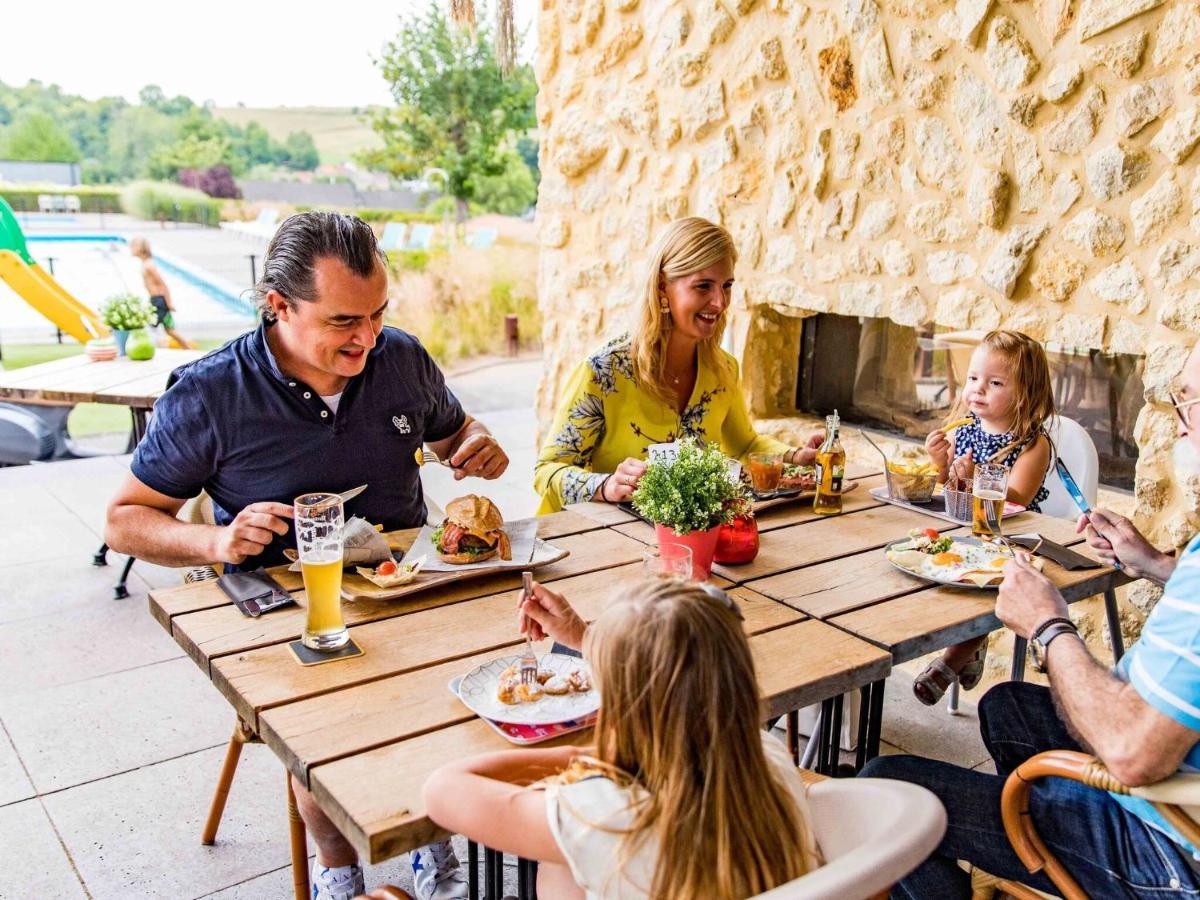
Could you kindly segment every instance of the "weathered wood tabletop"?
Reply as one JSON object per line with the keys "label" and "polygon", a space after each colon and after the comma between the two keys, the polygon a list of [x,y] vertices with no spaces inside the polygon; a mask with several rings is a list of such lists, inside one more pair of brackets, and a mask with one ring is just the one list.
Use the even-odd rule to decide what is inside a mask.
{"label": "weathered wood tabletop", "polygon": [[[346,620],[363,656],[308,668],[296,664],[286,646],[303,630],[305,597],[299,574],[276,569],[271,572],[296,597],[298,605],[253,619],[242,616],[212,581],[151,592],[150,610],[291,772],[308,785],[326,812],[368,861],[376,862],[425,843],[439,833],[423,812],[420,787],[430,772],[449,759],[513,746],[470,712],[447,690],[450,679],[495,656],[519,650],[514,593],[520,578],[511,574],[493,575],[397,600],[344,603]],[[712,581],[728,590],[743,612],[768,714],[777,715],[878,682],[890,674],[891,656],[886,650],[746,587],[718,575]],[[645,545],[617,530],[631,518],[610,506],[588,505],[538,519],[539,536],[571,552],[567,558],[539,571],[539,579],[566,595],[586,619],[597,617],[621,586],[639,577]],[[395,545],[406,546],[416,531],[390,534]],[[587,733],[570,735],[563,740],[586,741]],[[839,519],[853,531],[853,514]]]}
{"label": "weathered wood tabletop", "polygon": [[44,405],[64,405],[85,402],[110,403],[148,409],[165,390],[168,377],[172,370],[202,356],[200,351],[157,348],[152,360],[136,361],[123,357],[96,363],[83,354],[0,373],[0,399]]}

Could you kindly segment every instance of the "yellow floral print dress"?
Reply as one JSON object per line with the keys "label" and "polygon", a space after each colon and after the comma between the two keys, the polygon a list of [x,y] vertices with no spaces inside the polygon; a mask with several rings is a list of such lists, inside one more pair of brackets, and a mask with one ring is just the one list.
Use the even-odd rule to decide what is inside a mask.
{"label": "yellow floral print dress", "polygon": [[538,514],[554,513],[569,504],[591,500],[603,480],[627,457],[646,459],[650,445],[671,442],[687,435],[707,443],[716,442],[726,455],[744,462],[751,452],[786,452],[790,447],[781,442],[754,432],[741,390],[736,359],[721,350],[717,367],[707,363],[701,353],[695,386],[683,414],[639,389],[633,378],[630,337],[626,335],[611,341],[578,366],[567,383],[561,405],[535,467],[534,487],[542,498]]}

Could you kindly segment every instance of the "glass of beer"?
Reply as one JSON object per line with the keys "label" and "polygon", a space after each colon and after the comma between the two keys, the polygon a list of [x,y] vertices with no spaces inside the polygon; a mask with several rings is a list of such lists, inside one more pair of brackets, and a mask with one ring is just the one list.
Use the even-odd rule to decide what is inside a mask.
{"label": "glass of beer", "polygon": [[343,565],[343,509],[340,497],[336,494],[314,493],[297,497],[294,502],[294,520],[298,549],[307,601],[307,617],[302,640],[304,645],[314,650],[327,652],[341,649],[349,641],[349,633],[343,621],[340,594]]}
{"label": "glass of beer", "polygon": [[985,538],[999,535],[1007,493],[1008,469],[1001,465],[990,463],[982,463],[975,466],[973,485],[973,498],[972,533]]}

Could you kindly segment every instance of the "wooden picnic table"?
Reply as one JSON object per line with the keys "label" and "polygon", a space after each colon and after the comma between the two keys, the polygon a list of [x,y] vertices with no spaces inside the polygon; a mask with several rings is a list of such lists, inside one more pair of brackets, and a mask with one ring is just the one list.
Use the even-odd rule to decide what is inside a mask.
{"label": "wooden picnic table", "polygon": [[[514,593],[520,582],[517,574],[489,575],[391,601],[358,601],[344,604],[346,620],[363,656],[310,667],[297,665],[286,646],[303,631],[305,596],[300,575],[279,567],[270,571],[299,603],[254,619],[244,617],[212,581],[154,590],[148,599],[153,614],[226,697],[249,732],[257,734],[304,785],[365,859],[374,863],[445,836],[424,814],[420,787],[435,767],[455,758],[513,746],[450,694],[449,680],[498,655],[519,652]],[[890,653],[848,632],[718,575],[712,581],[727,590],[743,612],[767,713],[773,717],[883,681],[891,671]],[[565,594],[585,618],[594,619],[624,585],[641,577],[643,544],[617,530],[628,518],[611,507],[587,505],[538,519],[538,536],[571,553],[564,559],[538,571],[538,578]],[[409,546],[416,530],[389,534],[394,546]],[[587,741],[584,731],[557,740]]]}

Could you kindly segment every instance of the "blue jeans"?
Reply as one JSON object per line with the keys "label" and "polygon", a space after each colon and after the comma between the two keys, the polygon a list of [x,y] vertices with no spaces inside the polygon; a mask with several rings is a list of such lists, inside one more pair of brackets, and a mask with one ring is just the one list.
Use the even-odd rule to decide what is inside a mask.
{"label": "blue jeans", "polygon": [[[963,859],[991,874],[1057,895],[1054,885],[1043,874],[1030,875],[1011,848],[1003,826],[1000,809],[1001,790],[1008,774],[1033,755],[1050,749],[1081,749],[1056,714],[1048,688],[1012,681],[992,688],[982,699],[978,708],[982,737],[999,774],[990,775],[941,762],[908,756],[880,756],[863,768],[862,776],[891,778],[921,785],[940,797],[948,813],[948,829],[935,854],[894,888],[892,896],[917,900],[970,899],[970,878],[955,862]],[[1030,795],[1031,817],[1047,846],[1091,898],[1125,897],[1134,898],[1200,897],[1200,878],[1189,864],[1187,854],[1171,840],[1116,803],[1109,794],[1065,779],[1049,778],[1035,782]]]}

